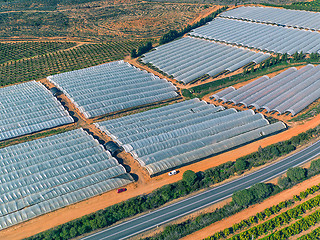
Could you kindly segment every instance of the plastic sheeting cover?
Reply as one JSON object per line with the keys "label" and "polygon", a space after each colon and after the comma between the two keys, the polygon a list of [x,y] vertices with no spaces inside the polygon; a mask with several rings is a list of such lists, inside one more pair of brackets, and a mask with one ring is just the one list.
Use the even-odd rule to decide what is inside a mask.
{"label": "plastic sheeting cover", "polygon": [[0,201],[0,230],[49,212],[86,199],[110,190],[129,184],[133,179],[111,154],[102,147],[95,139],[82,129],[78,129],[67,132],[15,145],[0,149],[0,192],[1,196]]}
{"label": "plastic sheeting cover", "polygon": [[147,53],[144,58],[141,59],[146,63],[151,63],[163,71],[186,84],[206,74],[214,76],[226,70],[233,71],[251,62],[259,63],[264,60],[270,57],[270,54],[258,53],[245,49],[199,39],[187,37],[164,45],[151,52]]}
{"label": "plastic sheeting cover", "polygon": [[291,68],[270,79],[266,76],[258,79],[238,89],[230,87],[217,93],[212,96],[216,99],[220,99],[226,102],[231,101],[236,104],[240,103],[248,106],[252,106],[258,109],[263,108],[269,111],[276,111],[280,113],[290,112],[293,116],[300,112],[313,102],[320,98],[320,92],[314,89],[319,89],[320,85],[320,65],[316,66],[316,67],[310,64],[300,69]]}
{"label": "plastic sheeting cover", "polygon": [[55,97],[41,83],[34,81],[24,83],[2,88],[0,92],[0,141],[51,128],[71,123],[74,121],[69,114]]}
{"label": "plastic sheeting cover", "polygon": [[274,124],[269,124],[262,114],[256,114],[251,110],[238,112],[234,109],[228,109],[218,108],[203,101],[196,99],[192,99],[141,113],[94,124],[111,137],[113,138],[143,166],[149,171],[150,175],[156,174],[178,166],[192,162],[246,143],[267,135],[283,130],[286,126],[281,122]]}
{"label": "plastic sheeting cover", "polygon": [[47,78],[50,82],[54,83],[78,108],[87,118],[90,118],[130,108],[161,101],[172,98],[177,97],[176,87],[165,79],[161,79],[154,75],[141,70],[121,60],[122,61],[113,62],[75,71],[54,75]]}

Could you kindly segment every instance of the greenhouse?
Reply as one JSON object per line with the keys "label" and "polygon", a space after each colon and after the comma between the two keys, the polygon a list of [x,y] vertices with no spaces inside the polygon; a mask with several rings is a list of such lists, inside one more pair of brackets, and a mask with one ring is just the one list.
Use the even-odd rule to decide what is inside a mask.
{"label": "greenhouse", "polygon": [[281,122],[271,124],[264,118],[262,114],[256,114],[251,110],[238,112],[234,109],[226,109],[212,105],[198,99],[192,99],[163,107],[132,115],[112,120],[96,123],[97,126],[108,135],[134,157],[142,166],[146,168],[150,175],[157,174],[210,156],[258,139],[264,136],[278,132],[286,128],[285,124]]}
{"label": "greenhouse", "polygon": [[287,53],[291,55],[297,52],[310,53],[315,53],[320,52],[320,33],[311,30],[297,29],[264,24],[223,18],[215,18],[214,20],[203,26],[195,29],[190,32],[189,35],[202,38],[219,41],[225,43],[238,45],[281,54]]}
{"label": "greenhouse", "polygon": [[169,75],[171,75],[176,79],[186,84],[191,82],[196,79],[205,75],[215,76],[225,71],[234,71],[250,63],[259,63],[271,56],[268,54],[258,53],[241,48],[229,46],[222,44],[190,37],[186,37],[176,41],[157,47],[156,50],[148,53],[141,59],[145,63],[150,63]]}
{"label": "greenhouse", "polygon": [[219,16],[234,19],[238,19],[256,22],[274,24],[278,24],[284,26],[290,27],[303,28],[313,30],[320,30],[320,13],[316,12],[304,11],[275,8],[265,7],[247,6],[249,7],[241,7],[230,10],[223,13]]}
{"label": "greenhouse", "polygon": [[110,153],[103,148],[96,140],[82,129],[78,129],[56,135],[7,147],[0,149],[0,192],[1,196],[0,201],[0,230],[44,214],[103,193],[110,190],[126,185],[132,182],[132,178]]}
{"label": "greenhouse", "polygon": [[121,60],[122,61],[113,62],[75,71],[49,76],[48,80],[56,85],[59,89],[63,91],[66,95],[84,115],[85,117],[90,118],[127,109],[161,101],[177,97],[176,87],[171,83],[152,74],[141,70]]}
{"label": "greenhouse", "polygon": [[0,90],[0,141],[24,135],[74,122],[72,118],[57,99],[53,96],[49,90],[44,87],[41,83],[34,81],[24,83],[2,88]]}
{"label": "greenhouse", "polygon": [[254,107],[258,109],[262,108],[267,110],[268,112],[275,111],[281,114],[289,111],[293,116],[300,112],[313,102],[320,98],[320,65],[316,66],[310,64],[298,70],[294,66],[270,79],[268,76],[264,76],[238,89],[231,87],[225,89],[211,96],[217,100],[220,99],[225,102],[232,102],[235,104],[242,104],[247,107]]}

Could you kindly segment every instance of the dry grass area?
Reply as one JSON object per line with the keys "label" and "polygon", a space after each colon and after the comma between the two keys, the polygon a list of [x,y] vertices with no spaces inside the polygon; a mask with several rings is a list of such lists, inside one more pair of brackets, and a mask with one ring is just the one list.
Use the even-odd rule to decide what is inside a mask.
{"label": "dry grass area", "polygon": [[0,16],[5,24],[0,24],[0,38],[9,39],[15,38],[22,39],[54,38],[63,39],[98,41],[115,40],[144,39],[157,38],[169,30],[182,28],[188,24],[209,14],[214,6],[209,4],[191,3],[170,3],[152,2],[140,0],[108,0],[106,1],[92,1],[88,3],[69,5],[58,5],[56,8],[39,6],[31,8],[26,7],[19,12],[13,7],[10,9],[8,5],[2,5],[2,11],[0,11]]}

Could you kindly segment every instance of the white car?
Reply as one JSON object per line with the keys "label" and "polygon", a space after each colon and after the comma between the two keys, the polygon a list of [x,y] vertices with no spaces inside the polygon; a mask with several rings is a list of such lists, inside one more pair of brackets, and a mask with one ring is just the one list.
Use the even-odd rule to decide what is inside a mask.
{"label": "white car", "polygon": [[168,173],[169,176],[176,175],[178,172],[175,170],[172,171]]}

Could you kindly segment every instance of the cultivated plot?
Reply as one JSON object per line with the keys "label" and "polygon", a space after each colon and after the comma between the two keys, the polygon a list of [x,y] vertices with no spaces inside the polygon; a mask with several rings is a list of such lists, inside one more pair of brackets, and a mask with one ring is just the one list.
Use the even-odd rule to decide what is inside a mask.
{"label": "cultivated plot", "polygon": [[281,114],[289,111],[294,116],[320,97],[320,65],[316,66],[310,64],[298,70],[294,67],[285,71],[270,79],[268,76],[264,76],[236,90],[234,87],[227,88],[211,96],[217,100],[221,99],[225,102],[232,102],[235,104],[242,104],[247,107],[254,107],[257,109],[263,108],[268,111],[275,111]]}
{"label": "cultivated plot", "polygon": [[150,175],[156,174],[198,160],[205,158],[211,155],[219,153],[240,145],[253,141],[267,135],[277,132],[286,128],[286,127],[281,121],[270,125],[268,121],[264,118],[262,114],[256,114],[251,110],[238,112],[234,109],[225,109],[222,106],[216,107],[198,99],[192,99],[156,109],[112,120],[96,123],[97,128],[98,127],[112,138],[136,159],[142,166],[146,168]]}
{"label": "cultivated plot", "polygon": [[47,77],[53,83],[66,94],[66,95],[87,118],[90,118],[146,104],[157,102],[176,97],[178,96],[176,87],[171,83],[152,74],[141,70],[123,61],[118,61],[83,69],[64,73]]}
{"label": "cultivated plot", "polygon": [[51,128],[74,122],[72,118],[56,98],[39,82],[32,81],[7,87],[0,88],[0,141]]}
{"label": "cultivated plot", "polygon": [[189,33],[192,36],[200,37],[213,40],[249,47],[272,52],[284,54],[284,53],[293,54],[296,52],[313,53],[320,52],[320,33],[309,30],[301,30],[297,29],[264,24],[223,18],[217,18],[203,26],[195,29]]}
{"label": "cultivated plot", "polygon": [[23,143],[0,149],[0,192],[1,196],[0,201],[0,230],[52,211],[89,198],[94,196],[127,184],[133,181],[131,176],[127,174],[125,168],[118,163],[101,145],[82,129],[79,129],[28,142]]}
{"label": "cultivated plot", "polygon": [[141,59],[145,63],[151,63],[169,75],[171,75],[176,79],[186,84],[196,79],[205,75],[215,76],[225,71],[234,71],[252,62],[259,63],[271,56],[268,54],[258,53],[241,48],[229,46],[222,44],[194,38],[187,37],[158,47],[157,46],[156,50],[148,53]]}
{"label": "cultivated plot", "polygon": [[281,9],[277,8],[263,7],[250,6],[248,7],[241,7],[224,12],[219,16],[223,17],[251,21],[256,22],[276,24],[289,27],[303,28],[313,30],[320,30],[320,13],[304,11],[293,10]]}

